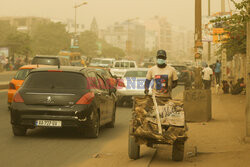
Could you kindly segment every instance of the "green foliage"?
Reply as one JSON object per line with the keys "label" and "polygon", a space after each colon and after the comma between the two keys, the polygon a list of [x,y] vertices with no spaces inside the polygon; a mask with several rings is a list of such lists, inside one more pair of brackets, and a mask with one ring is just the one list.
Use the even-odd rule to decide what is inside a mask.
{"label": "green foliage", "polygon": [[113,46],[109,44],[105,41],[101,39],[98,39],[98,38],[94,32],[90,31],[84,31],[84,32],[80,34],[79,43],[80,48],[83,54],[93,57],[97,57],[98,55],[97,50],[98,52],[98,43],[102,44],[101,45],[101,52],[102,50],[101,56],[109,58],[113,58],[124,57],[125,55],[124,51],[121,49]]}
{"label": "green foliage", "polygon": [[11,47],[12,50],[17,54],[23,55],[27,55],[31,53],[31,47],[30,49],[31,41],[30,37],[27,33],[17,32],[19,31],[14,31],[12,32],[6,37],[5,42],[6,45]]}
{"label": "green foliage", "polygon": [[224,41],[217,52],[219,55],[224,48],[228,50],[227,51],[228,60],[231,60],[235,54],[245,54],[246,52],[246,41],[247,27],[247,23],[249,20],[249,15],[250,13],[248,8],[246,7],[250,4],[250,0],[243,0],[242,2],[238,3],[237,3],[233,0],[231,0],[234,4],[237,10],[237,12],[231,16],[229,17],[219,17],[214,20],[210,22],[217,23],[223,24],[222,25],[223,29],[224,27],[225,32],[229,34],[229,38]]}
{"label": "green foliage", "polygon": [[14,32],[14,28],[10,26],[11,25],[5,22],[1,22],[0,25],[0,45],[7,45],[6,42],[7,37],[13,32]]}
{"label": "green foliage", "polygon": [[96,35],[94,35],[96,34],[90,31],[84,31],[84,32],[80,34],[79,41],[79,46],[81,50],[82,53],[89,56],[95,57],[97,54],[97,52],[96,52],[98,48],[97,44],[96,44],[98,39]]}
{"label": "green foliage", "polygon": [[102,52],[102,55],[105,57],[115,58],[117,59],[121,57],[124,57],[125,55],[124,51],[122,49],[115,47],[111,46],[111,47],[104,48]]}
{"label": "green foliage", "polygon": [[58,54],[59,51],[63,49],[68,49],[70,45],[70,35],[66,32],[65,25],[60,23],[57,23],[49,22],[47,23],[39,23],[32,25],[31,37],[32,39],[32,48],[35,54],[44,54],[53,55]]}

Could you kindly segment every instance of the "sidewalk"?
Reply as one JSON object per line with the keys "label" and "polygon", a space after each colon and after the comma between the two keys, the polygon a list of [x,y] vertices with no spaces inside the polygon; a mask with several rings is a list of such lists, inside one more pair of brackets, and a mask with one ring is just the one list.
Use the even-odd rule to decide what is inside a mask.
{"label": "sidewalk", "polygon": [[168,165],[171,166],[213,166],[223,166],[232,167],[236,166],[245,167],[250,166],[250,144],[244,143],[245,131],[245,110],[246,96],[242,95],[221,94],[217,95],[213,94],[212,99],[212,118],[214,119],[209,122],[199,123],[188,123],[189,130],[188,134],[189,138],[185,146],[185,160],[182,162],[173,162],[171,159],[171,146],[159,146],[156,157],[153,161],[150,166],[153,167],[159,167]]}

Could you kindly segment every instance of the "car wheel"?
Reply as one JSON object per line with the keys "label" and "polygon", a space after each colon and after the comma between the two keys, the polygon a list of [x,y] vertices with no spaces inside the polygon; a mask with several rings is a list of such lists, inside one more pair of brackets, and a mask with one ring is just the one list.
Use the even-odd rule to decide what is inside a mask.
{"label": "car wheel", "polygon": [[21,126],[14,126],[13,124],[12,129],[14,136],[25,136],[27,131],[27,129]]}
{"label": "car wheel", "polygon": [[94,111],[93,114],[93,119],[92,119],[88,128],[86,132],[86,136],[90,138],[97,138],[99,136],[100,128],[100,117],[97,111]]}
{"label": "car wheel", "polygon": [[175,141],[173,145],[172,152],[172,160],[177,161],[182,161],[184,157],[184,142],[182,141]]}
{"label": "car wheel", "polygon": [[106,125],[108,128],[114,128],[115,126],[116,110],[116,106],[114,106],[112,117],[112,121]]}

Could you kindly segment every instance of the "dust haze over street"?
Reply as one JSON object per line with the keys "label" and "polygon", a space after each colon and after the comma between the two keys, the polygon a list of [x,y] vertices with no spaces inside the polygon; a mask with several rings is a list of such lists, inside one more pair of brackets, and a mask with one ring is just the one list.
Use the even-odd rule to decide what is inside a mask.
{"label": "dust haze over street", "polygon": [[208,167],[212,166],[229,167],[250,167],[250,4],[250,0],[106,0],[21,0],[2,0],[0,8],[0,155],[0,167],[45,167],[49,166],[64,167],[100,166],[159,167],[163,166],[184,167]]}

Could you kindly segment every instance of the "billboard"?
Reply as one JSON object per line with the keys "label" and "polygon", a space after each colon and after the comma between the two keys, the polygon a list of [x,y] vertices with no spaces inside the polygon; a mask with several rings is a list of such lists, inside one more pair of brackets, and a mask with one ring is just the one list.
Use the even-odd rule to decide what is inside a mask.
{"label": "billboard", "polygon": [[227,38],[229,38],[229,34],[223,29],[225,28],[213,28],[213,43],[225,43]]}

